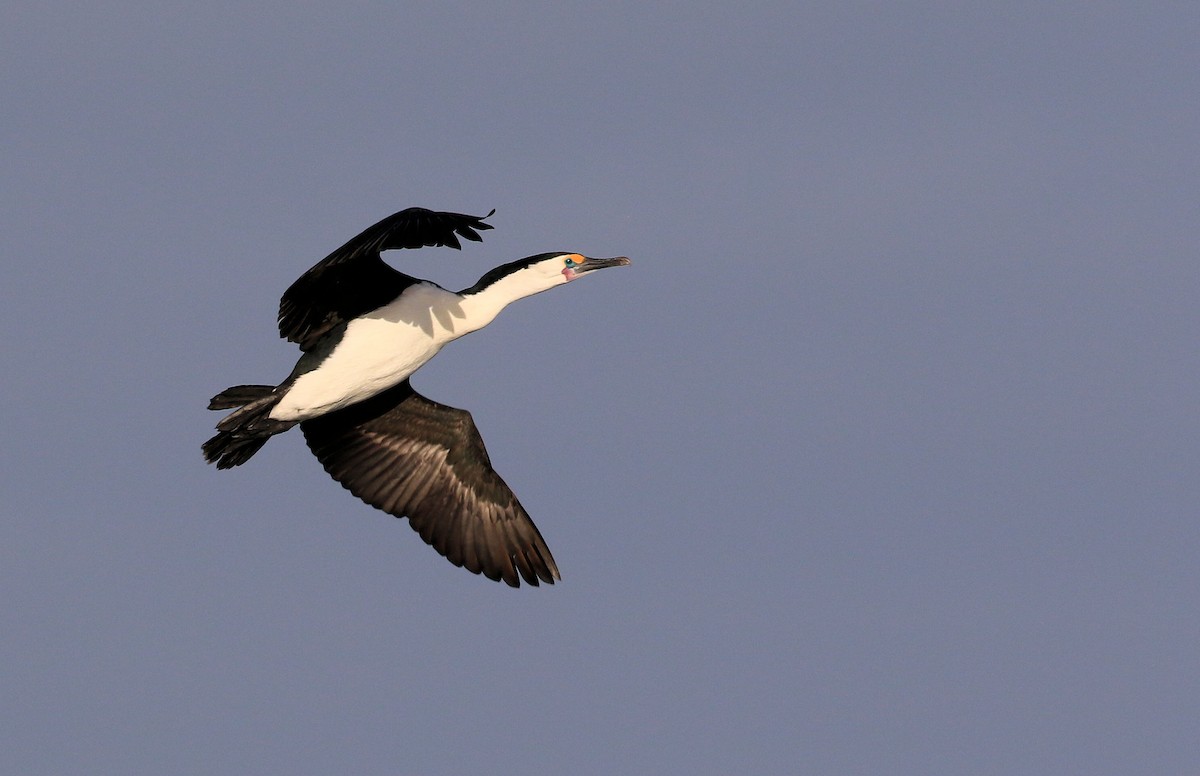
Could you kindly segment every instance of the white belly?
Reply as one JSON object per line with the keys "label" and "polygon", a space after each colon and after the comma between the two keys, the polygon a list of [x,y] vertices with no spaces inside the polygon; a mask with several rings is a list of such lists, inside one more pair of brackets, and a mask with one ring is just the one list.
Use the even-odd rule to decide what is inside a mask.
{"label": "white belly", "polygon": [[455,328],[458,296],[431,284],[408,288],[400,299],[368,316],[350,322],[341,340],[326,359],[315,369],[300,376],[270,413],[272,419],[297,421],[316,417],[369,398],[400,383],[435,355],[448,342],[466,332]]}

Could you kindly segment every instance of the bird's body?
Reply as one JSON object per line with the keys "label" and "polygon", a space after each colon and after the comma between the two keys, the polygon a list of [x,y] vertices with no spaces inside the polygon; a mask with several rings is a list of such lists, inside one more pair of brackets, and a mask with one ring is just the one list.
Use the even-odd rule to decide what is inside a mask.
{"label": "bird's body", "polygon": [[304,352],[290,376],[278,385],[236,385],[213,398],[209,409],[235,409],[217,424],[218,434],[203,445],[206,459],[225,469],[246,462],[270,437],[299,423],[308,444],[330,474],[361,499],[398,517],[407,517],[422,537],[457,565],[516,586],[519,576],[531,584],[554,582],[559,572],[538,531],[506,484],[494,471],[468,412],[431,402],[413,391],[407,379],[451,341],[486,326],[511,302],[567,282],[593,269],[628,264],[628,259],[589,259],[577,253],[542,253],[495,268],[469,289],[456,293],[396,271],[381,260],[380,250],[428,245],[459,246],[455,235],[478,241],[476,230],[491,229],[481,218],[410,208],[376,224],[314,266],[291,286],[280,301],[280,335],[297,342]]}
{"label": "bird's body", "polygon": [[473,330],[466,321],[460,296],[430,283],[419,283],[408,287],[399,298],[375,311],[347,323],[344,328],[325,337],[328,350],[315,368],[300,375],[270,414],[273,419],[298,421],[318,416],[363,400],[391,387],[409,376],[430,359],[448,342]]}

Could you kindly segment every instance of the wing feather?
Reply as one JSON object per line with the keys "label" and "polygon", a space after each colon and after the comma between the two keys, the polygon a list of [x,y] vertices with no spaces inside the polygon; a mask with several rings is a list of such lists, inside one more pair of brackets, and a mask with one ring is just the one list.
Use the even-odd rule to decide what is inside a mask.
{"label": "wing feather", "polygon": [[433,402],[412,390],[407,381],[366,401],[300,424],[308,445],[330,475],[363,501],[395,516],[406,517],[420,536],[453,564],[516,587],[523,578],[527,584],[552,583],[561,576],[549,550],[532,520],[502,478],[494,470],[469,412]]}
{"label": "wing feather", "polygon": [[463,214],[433,211],[414,207],[395,213],[365,230],[312,267],[291,285],[281,298],[278,319],[280,336],[299,344],[303,351],[309,351],[321,337],[339,325],[378,308],[395,299],[415,279],[390,267],[380,256],[381,251],[439,246],[461,248],[459,237],[478,242],[482,239],[477,232],[493,228],[483,221],[495,212],[479,217]]}

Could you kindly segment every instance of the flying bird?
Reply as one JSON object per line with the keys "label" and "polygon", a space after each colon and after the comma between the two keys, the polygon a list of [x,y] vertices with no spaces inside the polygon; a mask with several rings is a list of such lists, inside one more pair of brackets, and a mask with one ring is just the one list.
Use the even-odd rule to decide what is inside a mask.
{"label": "flying bird", "polygon": [[235,410],[216,423],[217,434],[203,444],[204,459],[224,470],[249,460],[271,437],[299,425],[307,444],[328,473],[359,499],[396,517],[405,517],[424,540],[454,564],[508,585],[552,583],[561,576],[545,541],[511,489],[495,471],[469,412],[429,400],[411,388],[409,377],[451,341],[487,326],[510,302],[563,285],[601,268],[629,265],[628,257],[592,258],[570,251],[538,254],[496,267],[459,293],[397,271],[382,260],[382,251],[438,246],[460,249],[459,238],[481,242],[479,232],[493,228],[480,217],[413,207],[396,213],[362,232],[304,273],[282,296],[278,316],[280,336],[298,344],[302,353],[293,371],[278,385],[237,385],[222,391],[209,402],[209,410]]}

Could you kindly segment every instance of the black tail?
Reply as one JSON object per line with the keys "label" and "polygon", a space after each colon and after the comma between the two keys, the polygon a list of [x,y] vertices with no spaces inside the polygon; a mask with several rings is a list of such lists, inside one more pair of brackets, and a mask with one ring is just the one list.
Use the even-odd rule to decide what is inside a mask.
{"label": "black tail", "polygon": [[274,386],[264,385],[239,385],[228,388],[211,399],[208,406],[208,410],[218,410],[239,407],[269,395],[274,390]]}
{"label": "black tail", "polygon": [[203,444],[202,449],[207,462],[216,464],[218,469],[226,469],[243,464],[259,450],[271,436],[285,431],[295,425],[295,421],[280,421],[269,418],[270,411],[281,397],[274,394],[275,387],[264,385],[241,385],[231,387],[213,397],[207,408],[214,410],[239,408],[221,420],[217,425],[218,433]]}

